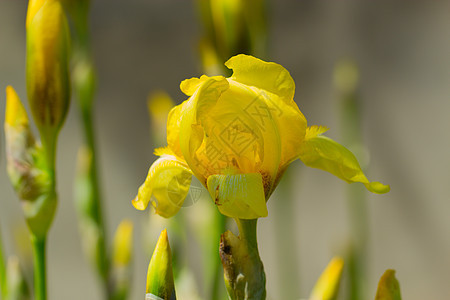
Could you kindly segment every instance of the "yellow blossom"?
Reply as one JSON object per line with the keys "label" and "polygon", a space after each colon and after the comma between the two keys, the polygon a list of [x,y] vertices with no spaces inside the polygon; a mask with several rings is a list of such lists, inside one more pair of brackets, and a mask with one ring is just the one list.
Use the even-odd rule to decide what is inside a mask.
{"label": "yellow blossom", "polygon": [[181,104],[173,108],[169,114],[167,129],[167,137],[168,147],[158,150],[156,154],[161,156],[151,167],[147,178],[133,202],[136,208],[145,209],[151,198],[155,199],[158,214],[168,217],[176,213],[178,209],[163,209],[172,206],[180,207],[188,192],[190,181],[187,179],[191,173],[197,177],[208,190],[221,213],[230,217],[245,219],[253,219],[267,216],[266,203],[288,165],[296,159],[300,159],[308,166],[325,170],[348,182],[362,182],[370,192],[381,193],[389,192],[389,187],[377,182],[369,182],[363,173],[354,155],[344,147],[332,140],[322,135],[326,128],[317,126],[308,127],[306,119],[294,101],[295,83],[287,70],[279,64],[263,61],[254,57],[245,55],[237,55],[228,60],[225,65],[234,72],[231,77],[227,78],[221,76],[193,78],[183,81],[179,87],[189,98]]}

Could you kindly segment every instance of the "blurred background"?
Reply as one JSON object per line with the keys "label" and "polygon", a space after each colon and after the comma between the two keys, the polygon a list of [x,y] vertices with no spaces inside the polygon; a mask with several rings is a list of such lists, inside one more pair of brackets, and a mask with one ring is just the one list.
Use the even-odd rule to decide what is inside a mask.
{"label": "blurred background", "polygon": [[[333,72],[336,62],[343,58],[351,58],[358,64],[360,72],[361,126],[364,144],[370,151],[368,179],[390,184],[391,192],[384,195],[367,194],[368,216],[368,294],[374,296],[378,280],[386,268],[396,269],[404,300],[450,299],[450,154],[450,37],[450,1],[315,1],[280,0],[269,3],[269,57],[289,70],[296,83],[296,102],[310,123],[331,127],[327,135],[340,142],[343,135],[336,92],[333,86]],[[179,90],[179,83],[184,79],[201,75],[197,45],[201,34],[193,1],[181,0],[145,0],[111,1],[93,0],[91,10],[92,45],[98,73],[98,89],[95,108],[101,181],[104,199],[104,210],[110,240],[115,227],[125,217],[135,221],[135,259],[131,299],[142,299],[149,259],[144,249],[148,213],[135,210],[130,203],[154,159],[153,148],[157,145],[151,139],[146,103],[149,92],[164,89],[178,104],[186,98]],[[279,300],[284,286],[292,286],[292,299],[306,298],[315,281],[332,256],[344,252],[351,231],[346,198],[347,184],[323,171],[306,168],[298,161],[291,165],[289,183],[281,186],[290,188],[295,200],[289,214],[290,226],[279,231],[280,213],[284,204],[283,196],[277,193],[268,201],[269,217],[260,220],[258,231],[260,253],[266,269],[268,299]],[[82,139],[77,111],[72,108],[60,136],[58,152],[58,183],[60,199],[58,211],[48,241],[48,278],[50,299],[100,299],[101,292],[95,276],[82,254],[73,197],[76,153]],[[0,89],[12,84],[26,104],[25,73],[25,21],[27,0],[0,0]],[[9,253],[16,252],[23,261],[28,257],[26,232],[20,205],[7,178],[4,151],[4,136],[2,130],[0,146],[0,219],[2,237]],[[189,218],[196,215],[197,204],[181,209],[180,213]],[[280,238],[293,247],[282,255],[277,244]],[[187,252],[193,254],[192,263],[194,270],[199,259],[193,244]],[[3,122],[5,97],[0,95],[0,114]],[[279,268],[279,255],[289,262],[284,269]]]}

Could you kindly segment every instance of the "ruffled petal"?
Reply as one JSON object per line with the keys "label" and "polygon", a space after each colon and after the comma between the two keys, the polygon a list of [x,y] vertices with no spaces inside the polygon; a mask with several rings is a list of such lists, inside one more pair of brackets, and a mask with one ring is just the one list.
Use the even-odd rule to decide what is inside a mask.
{"label": "ruffled petal", "polygon": [[280,156],[278,178],[290,163],[298,157],[300,147],[303,142],[306,130],[307,122],[304,116],[293,99],[295,91],[295,83],[287,70],[281,65],[271,62],[265,62],[252,56],[244,55],[238,55],[231,58],[225,63],[227,67],[233,70],[232,80],[246,85],[260,95],[261,101],[255,102],[250,105],[246,108],[246,112],[259,123],[264,127],[264,116],[269,115],[274,121],[280,133],[281,152]]}
{"label": "ruffled petal", "polygon": [[300,158],[307,166],[322,169],[344,180],[349,183],[356,182],[362,182],[370,192],[382,194],[387,193],[390,189],[389,185],[384,185],[378,182],[370,182],[363,173],[357,160],[353,154],[347,149],[338,143],[327,137],[317,134],[324,131],[323,130],[319,130],[314,126],[307,130],[306,138],[301,148]]}
{"label": "ruffled petal", "polygon": [[[202,159],[197,152],[203,143],[205,138],[205,134],[203,128],[199,122],[197,116],[198,111],[205,111],[205,105],[214,105],[214,104],[223,92],[229,88],[228,82],[225,78],[220,76],[216,77],[210,77],[202,76],[202,78],[207,78],[199,85],[195,85],[195,82],[191,83],[187,83],[184,85],[189,85],[191,84],[196,86],[196,90],[190,98],[184,103],[180,125],[179,139],[181,152],[187,163],[197,178],[206,186],[206,182],[207,174],[204,167],[210,167],[211,163]],[[188,86],[183,88],[189,90]],[[199,99],[202,99],[201,103],[199,103]]]}
{"label": "ruffled petal", "polygon": [[233,74],[230,79],[232,79],[246,85],[253,86],[277,95],[281,97],[285,102],[289,103],[292,101],[295,91],[295,85],[294,81],[287,70],[281,65],[271,62],[265,62],[252,56],[241,54],[229,59],[225,64],[228,68],[233,70]]}
{"label": "ruffled petal", "polygon": [[147,207],[150,200],[156,211],[156,213],[166,218],[168,218],[176,214],[181,207],[189,191],[192,176],[192,172],[187,166],[185,162],[171,155],[164,155],[153,163],[149,170],[147,177],[145,181],[138,190],[138,194],[132,202],[133,206],[139,210],[143,210]]}
{"label": "ruffled petal", "polygon": [[207,184],[208,190],[211,196],[214,200],[220,212],[225,215],[230,217],[244,219],[255,219],[261,217],[266,217],[268,214],[265,198],[263,183],[261,174],[257,173],[251,173],[247,174],[225,175],[213,175],[208,177]]}
{"label": "ruffled petal", "polygon": [[168,146],[173,152],[177,157],[184,159],[183,155],[180,148],[180,126],[184,108],[187,101],[186,101],[171,109],[168,116],[167,123],[167,140]]}

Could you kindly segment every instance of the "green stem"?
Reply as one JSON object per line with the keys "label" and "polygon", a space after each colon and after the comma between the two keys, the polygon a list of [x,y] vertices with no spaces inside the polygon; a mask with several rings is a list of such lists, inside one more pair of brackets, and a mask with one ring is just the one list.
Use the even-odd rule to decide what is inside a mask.
{"label": "green stem", "polygon": [[230,299],[235,300],[263,300],[267,297],[265,287],[266,281],[265,274],[263,265],[259,256],[256,231],[257,225],[257,219],[249,220],[235,219],[240,233],[238,238],[228,230],[222,235],[220,247],[220,253],[224,270],[225,283]]}
{"label": "green stem", "polygon": [[46,237],[37,237],[34,235],[32,235],[31,238],[33,250],[34,264],[34,282],[35,300],[47,300],[46,281],[46,258],[45,251]]}
{"label": "green stem", "polygon": [[239,236],[243,242],[244,241],[249,248],[250,249],[254,251],[259,255],[258,251],[257,238],[257,219],[248,220],[240,219],[235,219],[237,225],[239,230]]}
{"label": "green stem", "polygon": [[[349,292],[348,299],[353,300],[365,299],[367,295],[365,289],[367,278],[367,257],[369,229],[367,207],[366,191],[361,186],[351,185],[348,188],[347,202],[348,206],[351,236],[351,242],[348,254],[348,269],[349,275],[348,286]],[[336,86],[338,93],[341,116],[341,120],[343,136],[343,142],[355,152],[362,149],[361,115],[360,110],[361,100],[358,94],[358,73],[357,66],[351,62],[342,62],[336,69]],[[365,165],[362,165],[363,170]]]}
{"label": "green stem", "polygon": [[3,250],[3,246],[1,238],[0,237],[0,290],[2,298],[3,299],[7,299],[7,285],[6,270],[4,257]]}
{"label": "green stem", "polygon": [[348,200],[348,205],[350,213],[350,223],[352,239],[348,255],[349,285],[349,300],[356,300],[363,299],[365,295],[366,275],[367,249],[368,230],[367,217],[367,202],[364,195],[365,191],[356,187],[349,187]]}
{"label": "green stem", "polygon": [[105,291],[106,299],[111,299],[112,296],[109,287],[110,274],[109,273],[110,266],[109,265],[109,261],[106,249],[106,233],[102,209],[101,194],[100,196],[99,182],[97,168],[97,159],[95,141],[95,137],[93,125],[93,119],[91,110],[83,110],[82,113],[83,126],[86,145],[91,153],[91,167],[89,170],[88,177],[92,187],[92,197],[93,201],[92,206],[92,214],[97,224],[101,237],[98,244],[99,248],[99,261],[97,261],[97,268],[102,280]]}

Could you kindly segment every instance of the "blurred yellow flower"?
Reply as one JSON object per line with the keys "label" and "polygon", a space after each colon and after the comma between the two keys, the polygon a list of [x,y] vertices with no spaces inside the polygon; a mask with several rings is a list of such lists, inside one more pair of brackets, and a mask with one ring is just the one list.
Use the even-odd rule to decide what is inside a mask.
{"label": "blurred yellow flower", "polygon": [[245,219],[253,219],[267,216],[266,202],[289,164],[296,159],[301,159],[306,165],[325,170],[348,182],[362,182],[370,192],[385,193],[390,188],[377,182],[369,182],[363,173],[354,155],[344,147],[330,139],[321,135],[327,128],[317,126],[307,127],[307,121],[294,101],[295,83],[287,70],[279,64],[263,61],[254,57],[245,55],[236,55],[224,64],[233,71],[232,77],[226,78],[221,76],[193,78],[183,81],[179,87],[190,98],[173,108],[169,114],[167,129],[167,137],[168,147],[157,150],[155,154],[161,156],[151,167],[145,183],[140,187],[137,197],[133,201],[135,208],[143,210],[151,201],[157,213],[169,218],[178,211],[188,193],[191,174],[195,175],[208,190],[221,213],[230,217]]}
{"label": "blurred yellow flower", "polygon": [[341,280],[344,263],[344,260],[340,257],[334,257],[329,263],[326,268],[321,275],[315,285],[311,293],[309,300],[335,300],[338,294],[339,286]]}
{"label": "blurred yellow flower", "polygon": [[133,223],[129,220],[126,219],[121,221],[117,229],[114,237],[113,258],[114,265],[118,267],[124,267],[128,266],[132,258],[133,238]]}

